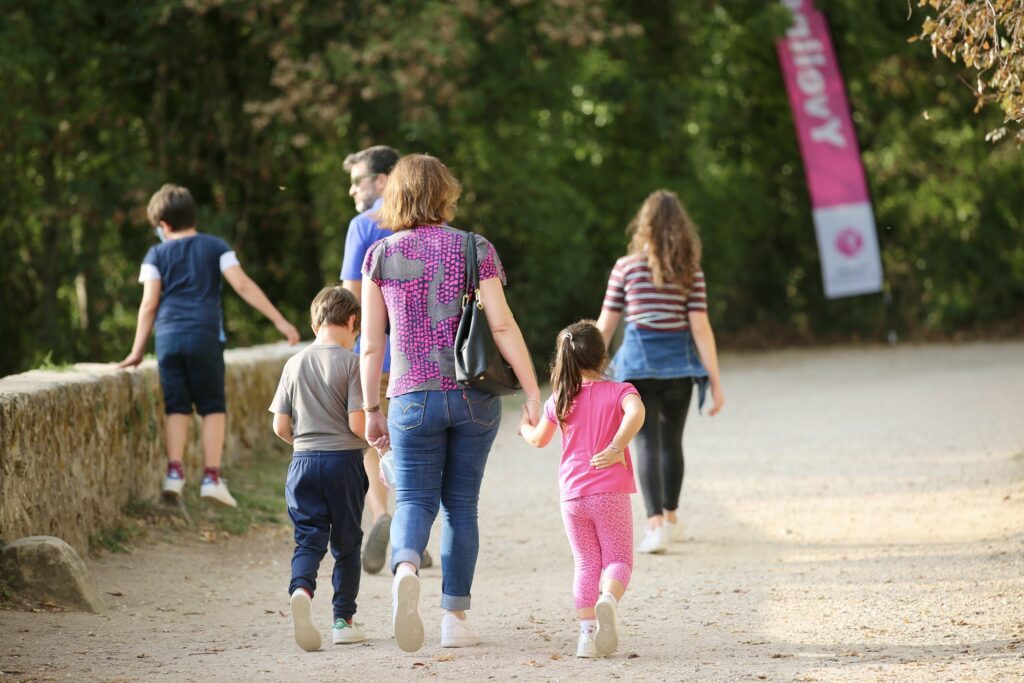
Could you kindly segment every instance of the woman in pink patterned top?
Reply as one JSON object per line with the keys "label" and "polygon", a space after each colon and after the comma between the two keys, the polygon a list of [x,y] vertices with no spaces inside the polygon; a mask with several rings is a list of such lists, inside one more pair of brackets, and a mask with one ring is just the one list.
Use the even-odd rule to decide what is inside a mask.
{"label": "woman in pink patterned top", "polygon": [[[382,448],[391,447],[394,455],[396,508],[391,527],[394,633],[401,650],[416,651],[422,646],[425,631],[417,610],[420,588],[417,572],[432,524],[440,508],[443,513],[441,646],[468,647],[481,639],[466,617],[479,545],[477,509],[484,468],[500,422],[501,406],[499,397],[459,386],[455,376],[454,341],[465,292],[465,232],[449,227],[461,189],[457,180],[437,158],[412,154],[400,160],[389,175],[379,216],[380,224],[396,233],[370,246],[363,264],[361,374],[364,397],[379,397],[386,327],[390,324],[391,371],[387,394],[390,404],[386,422],[375,400],[366,404],[368,442]],[[495,248],[484,238],[476,236],[481,299],[496,345],[513,369],[527,397],[525,408],[533,425],[540,416],[540,392],[527,348],[504,297],[505,274]]]}

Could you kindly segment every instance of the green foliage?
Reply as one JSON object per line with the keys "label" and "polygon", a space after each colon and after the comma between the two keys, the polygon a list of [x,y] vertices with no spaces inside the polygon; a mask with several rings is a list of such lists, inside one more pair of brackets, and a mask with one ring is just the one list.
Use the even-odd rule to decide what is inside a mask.
{"label": "green foliage", "polygon": [[130,529],[122,526],[116,526],[104,529],[90,536],[89,540],[90,554],[97,555],[104,551],[118,553],[129,553],[127,545],[137,534],[137,530]]}
{"label": "green foliage", "polygon": [[[775,2],[560,0],[428,0],[418,3],[198,0],[35,2],[11,8],[0,25],[0,171],[8,182],[0,183],[1,374],[50,362],[121,359],[130,347],[141,289],[135,282],[140,261],[154,240],[143,213],[148,196],[165,180],[188,185],[201,206],[199,227],[233,243],[245,268],[301,330],[311,297],[339,271],[347,222],[354,213],[340,161],[350,152],[375,142],[442,157],[465,185],[456,225],[478,230],[496,242],[508,270],[510,302],[533,350],[546,356],[553,332],[574,319],[597,316],[608,271],[626,246],[624,227],[649,191],[663,186],[678,192],[702,229],[712,316],[723,345],[883,338],[889,324],[910,338],[993,329],[1018,323],[1024,297],[1024,211],[1019,200],[1024,164],[1016,150],[985,145],[984,132],[1001,124],[997,110],[972,113],[973,93],[958,84],[957,66],[934,60],[925,45],[906,41],[919,25],[899,3],[823,2],[846,80],[875,206],[892,311],[885,312],[878,296],[825,301],[802,166],[774,45],[788,14]],[[233,294],[225,293],[226,326],[231,346],[276,340],[276,331]]]}
{"label": "green foliage", "polygon": [[[936,54],[941,53],[955,63],[959,60],[971,71],[976,79],[975,94],[978,109],[988,104],[996,104],[1003,112],[1007,122],[1013,122],[1018,144],[1024,143],[1024,75],[1024,3],[1020,0],[995,0],[991,2],[973,2],[969,0],[918,0],[918,6],[934,9],[935,15],[926,17],[922,25],[920,37],[928,40]],[[986,138],[998,140],[1007,134],[1007,127],[1003,126],[991,132]]]}
{"label": "green foliage", "polygon": [[184,502],[200,531],[206,536],[216,531],[231,534],[242,534],[254,527],[286,523],[285,484],[289,459],[285,457],[268,453],[260,453],[252,456],[241,465],[230,472],[230,485],[232,493],[238,503],[238,508],[221,507],[199,499],[198,487],[186,487]]}

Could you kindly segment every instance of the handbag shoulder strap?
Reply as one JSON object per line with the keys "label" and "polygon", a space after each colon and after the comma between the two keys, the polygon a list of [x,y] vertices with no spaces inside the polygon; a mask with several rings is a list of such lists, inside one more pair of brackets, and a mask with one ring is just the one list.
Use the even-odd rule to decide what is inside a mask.
{"label": "handbag shoulder strap", "polygon": [[465,280],[466,284],[465,290],[467,295],[476,291],[479,281],[479,271],[477,263],[476,235],[472,232],[467,232],[464,244],[464,250],[466,274]]}

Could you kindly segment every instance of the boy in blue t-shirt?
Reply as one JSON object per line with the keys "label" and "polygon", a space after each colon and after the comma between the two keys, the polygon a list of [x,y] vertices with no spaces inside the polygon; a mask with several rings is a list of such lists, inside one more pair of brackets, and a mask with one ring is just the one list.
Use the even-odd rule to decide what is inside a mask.
{"label": "boy in blue t-shirt", "polygon": [[225,434],[224,335],[221,302],[222,279],[227,280],[242,299],[269,318],[291,345],[299,342],[298,330],[285,319],[254,281],[245,274],[232,248],[222,239],[196,231],[196,209],[190,192],[184,187],[166,183],[151,199],[146,212],[161,243],[151,248],[143,260],[139,280],[144,287],[132,352],[117,366],[122,369],[140,364],[151,331],[156,325],[156,350],[166,415],[165,431],[168,468],[162,491],[166,499],[179,500],[184,486],[183,456],[194,405],[202,419],[202,442],[205,464],[200,497],[230,507],[238,505],[219,474]]}

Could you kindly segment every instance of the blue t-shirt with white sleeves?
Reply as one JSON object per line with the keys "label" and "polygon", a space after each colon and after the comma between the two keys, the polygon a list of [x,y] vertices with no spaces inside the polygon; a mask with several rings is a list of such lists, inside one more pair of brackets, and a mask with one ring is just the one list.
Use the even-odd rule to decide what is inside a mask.
{"label": "blue t-shirt with white sleeves", "polygon": [[235,253],[225,241],[212,235],[198,233],[194,236],[168,240],[150,248],[143,261],[138,281],[161,280],[161,297],[156,320],[156,334],[161,335],[184,333],[210,336],[223,342],[226,338],[224,332],[221,299],[223,271],[239,263]]}
{"label": "blue t-shirt with white sleeves", "polygon": [[[354,217],[349,224],[343,257],[343,263],[339,279],[346,280],[360,280],[362,276],[361,268],[369,247],[378,241],[393,234],[392,231],[380,227],[375,215],[381,207],[383,202],[383,198],[378,198],[370,208]],[[382,372],[390,372],[390,344],[386,341]],[[354,350],[357,354],[360,348],[358,340]]]}

